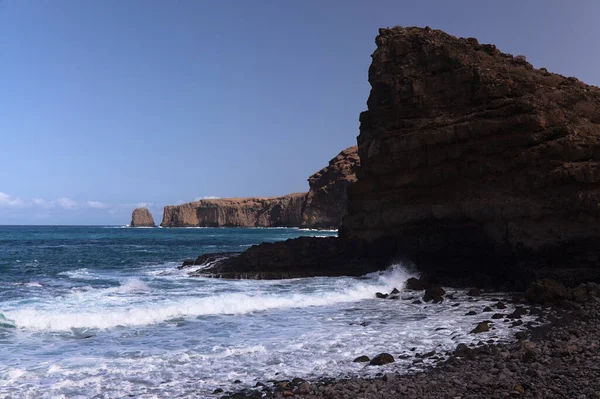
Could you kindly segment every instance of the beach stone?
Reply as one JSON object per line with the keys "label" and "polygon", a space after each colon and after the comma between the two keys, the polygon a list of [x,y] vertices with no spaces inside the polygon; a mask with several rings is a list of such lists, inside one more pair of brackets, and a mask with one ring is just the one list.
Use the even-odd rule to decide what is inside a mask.
{"label": "beach stone", "polygon": [[366,362],[370,362],[371,359],[367,356],[365,354],[354,359],[353,362],[357,362],[359,363]]}
{"label": "beach stone", "polygon": [[497,314],[493,314],[491,318],[494,319],[500,319],[504,318],[505,315],[503,314],[495,313]]}
{"label": "beach stone", "polygon": [[390,294],[392,295],[396,295],[401,293],[400,292],[397,288],[393,288],[393,289]]}
{"label": "beach stone", "polygon": [[481,296],[482,292],[479,288],[471,288],[467,293],[468,296],[472,297],[477,296]]}
{"label": "beach stone", "polygon": [[476,315],[478,313],[474,311],[470,311],[468,312],[464,315],[469,316]]}
{"label": "beach stone", "polygon": [[375,294],[376,298],[381,299],[386,299],[388,296],[388,294],[384,294],[380,292],[378,292]]}
{"label": "beach stone", "polygon": [[560,302],[568,297],[568,292],[566,288],[562,283],[552,279],[548,278],[536,281],[528,288],[525,295],[527,300],[532,303],[547,304]]}
{"label": "beach stone", "polygon": [[379,366],[395,362],[394,358],[391,354],[387,353],[380,353],[372,359],[371,359],[369,364]]}
{"label": "beach stone", "polygon": [[423,300],[426,302],[433,301],[434,303],[438,303],[443,301],[443,297],[445,293],[445,290],[440,286],[434,286],[436,287],[431,287],[425,290],[424,297],[423,295]]}
{"label": "beach stone", "polygon": [[472,334],[476,334],[489,331],[490,329],[489,323],[486,321],[479,323],[471,332]]}

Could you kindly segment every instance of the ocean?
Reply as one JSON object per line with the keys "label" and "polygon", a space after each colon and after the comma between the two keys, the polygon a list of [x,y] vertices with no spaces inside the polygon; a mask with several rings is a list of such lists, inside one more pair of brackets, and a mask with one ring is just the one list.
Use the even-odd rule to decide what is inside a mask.
{"label": "ocean", "polygon": [[[403,291],[403,282],[413,274],[401,265],[390,265],[390,269],[361,277],[316,278],[261,281],[189,277],[186,270],[177,269],[184,259],[212,252],[237,252],[264,241],[272,242],[305,235],[330,236],[337,233],[286,228],[265,229],[255,228],[128,228],[117,226],[0,226],[0,398],[210,398],[215,388],[231,390],[254,386],[258,381],[324,377],[373,376],[383,370],[400,372],[434,363],[430,358],[414,364],[414,354],[435,350],[440,353],[454,349],[458,343],[472,344],[482,340],[508,341],[516,330],[498,321],[490,333],[474,335],[469,332],[482,318],[481,309],[497,297],[468,298],[465,292],[449,290],[455,297],[434,305],[413,303],[420,293]],[[382,368],[352,362],[359,355],[372,356],[385,351],[395,355],[397,362]],[[375,299],[375,292],[389,292],[394,288],[401,290],[402,300]],[[464,316],[469,310],[477,310],[478,316]]]}

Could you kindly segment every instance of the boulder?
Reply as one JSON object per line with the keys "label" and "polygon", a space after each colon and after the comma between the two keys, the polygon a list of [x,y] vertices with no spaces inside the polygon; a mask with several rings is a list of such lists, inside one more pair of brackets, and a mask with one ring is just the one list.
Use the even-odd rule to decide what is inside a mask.
{"label": "boulder", "polygon": [[487,321],[486,321],[479,323],[471,332],[472,334],[476,334],[489,331],[490,329],[489,322]]}
{"label": "boulder", "polygon": [[526,298],[530,303],[547,304],[557,303],[560,302],[568,297],[568,292],[565,286],[560,282],[548,278],[536,281],[530,286],[526,292]]}
{"label": "boulder", "polygon": [[370,362],[371,359],[367,356],[363,355],[354,359],[353,362],[357,362],[359,363],[366,362]]}
{"label": "boulder", "polygon": [[423,299],[426,302],[432,301],[432,299],[434,303],[438,303],[443,301],[443,297],[445,293],[445,291],[442,287],[438,286],[435,286],[430,288],[426,289],[424,294]]}
{"label": "boulder", "polygon": [[395,362],[394,358],[391,354],[387,353],[380,353],[372,359],[371,359],[369,364],[379,366]]}

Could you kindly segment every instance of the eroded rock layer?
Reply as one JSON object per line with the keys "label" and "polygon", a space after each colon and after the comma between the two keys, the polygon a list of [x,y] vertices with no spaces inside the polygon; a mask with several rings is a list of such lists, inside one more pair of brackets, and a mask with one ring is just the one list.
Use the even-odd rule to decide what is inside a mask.
{"label": "eroded rock layer", "polygon": [[154,220],[151,214],[147,208],[136,208],[132,213],[132,218],[130,223],[130,227],[156,227]]}
{"label": "eroded rock layer", "polygon": [[314,174],[308,179],[310,188],[304,203],[302,213],[301,227],[306,228],[329,229],[336,229],[341,225],[342,217],[346,214],[347,194],[347,187],[351,182],[356,181],[356,171],[360,163],[357,151],[357,145],[346,149],[333,158],[326,167]]}
{"label": "eroded rock layer", "polygon": [[348,216],[344,219],[341,237],[345,240],[363,240],[394,248],[421,266],[460,273],[513,267],[536,274],[555,274],[567,280],[598,278],[600,253],[600,90],[576,80],[534,68],[522,57],[502,53],[493,45],[481,44],[475,39],[456,38],[438,30],[396,27],[380,30],[369,74],[371,89],[367,110],[360,115],[359,153],[361,164],[357,182],[349,187]]}
{"label": "eroded rock layer", "polygon": [[244,198],[207,199],[175,206],[165,206],[161,226],[166,227],[267,227],[300,226],[302,206],[306,193],[296,193],[280,197],[264,198],[256,197]]}

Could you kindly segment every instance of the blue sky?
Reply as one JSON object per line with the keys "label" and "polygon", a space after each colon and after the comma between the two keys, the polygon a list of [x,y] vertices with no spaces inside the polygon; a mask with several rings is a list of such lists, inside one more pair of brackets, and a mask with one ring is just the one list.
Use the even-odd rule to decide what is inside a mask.
{"label": "blue sky", "polygon": [[593,1],[380,1],[207,1],[109,0],[95,1],[61,0],[46,1],[0,0],[0,224],[127,224],[132,208],[145,202],[159,221],[163,206],[206,196],[270,196],[308,190],[306,179],[341,150],[356,143],[359,113],[365,109],[369,90],[367,72],[378,28],[390,26],[427,26],[496,45],[504,52],[525,55],[532,64],[596,85],[600,84],[600,53],[598,49],[600,3]]}

